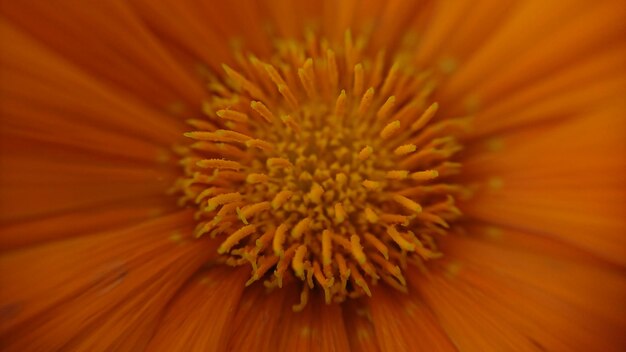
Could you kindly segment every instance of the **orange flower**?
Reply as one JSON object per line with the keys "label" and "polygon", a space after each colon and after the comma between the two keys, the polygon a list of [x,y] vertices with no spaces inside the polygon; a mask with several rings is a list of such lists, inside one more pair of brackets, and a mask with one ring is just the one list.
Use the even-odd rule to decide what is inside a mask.
{"label": "orange flower", "polygon": [[139,351],[277,351],[448,351],[613,351],[626,349],[626,249],[623,238],[626,231],[626,103],[626,5],[620,1],[401,1],[291,2],[287,1],[203,2],[106,1],[90,3],[67,0],[2,2],[0,24],[0,114],[0,346],[9,351]]}

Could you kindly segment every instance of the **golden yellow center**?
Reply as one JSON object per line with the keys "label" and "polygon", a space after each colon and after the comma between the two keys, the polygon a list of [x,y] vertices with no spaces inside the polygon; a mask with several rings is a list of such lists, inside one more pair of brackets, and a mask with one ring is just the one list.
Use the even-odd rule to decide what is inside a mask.
{"label": "golden yellow center", "polygon": [[282,41],[276,43],[276,55],[265,60],[237,52],[238,67],[224,66],[224,77],[208,82],[213,97],[204,104],[205,120],[189,120],[195,131],[186,133],[193,143],[180,149],[185,175],[175,186],[183,195],[180,202],[196,204],[199,223],[194,233],[198,237],[205,235],[222,239],[218,251],[223,262],[230,265],[251,265],[252,273],[248,284],[262,279],[268,287],[280,287],[287,281],[302,282],[301,303],[293,308],[300,311],[307,302],[310,289],[318,288],[324,291],[327,303],[371,293],[370,286],[382,281],[400,290],[406,290],[405,270],[413,270],[424,261],[439,257],[435,241],[460,214],[453,197],[464,189],[445,180],[459,171],[460,165],[449,160],[461,147],[455,136],[467,127],[466,119],[434,119],[438,105],[429,101],[437,79],[432,72],[417,70],[406,55],[400,53],[388,64],[382,51],[370,57],[363,37],[354,42],[349,32],[340,46],[318,40],[310,32],[304,42]]}

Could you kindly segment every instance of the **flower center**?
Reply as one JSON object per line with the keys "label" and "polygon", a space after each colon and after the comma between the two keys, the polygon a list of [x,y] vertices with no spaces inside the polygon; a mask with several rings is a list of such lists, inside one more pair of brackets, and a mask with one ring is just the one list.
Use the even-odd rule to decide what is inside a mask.
{"label": "flower center", "polygon": [[415,70],[407,55],[398,54],[387,69],[384,52],[368,57],[364,38],[355,41],[348,32],[342,45],[334,45],[309,33],[304,43],[296,41],[276,42],[276,55],[265,60],[237,53],[238,68],[224,67],[225,75],[208,83],[213,94],[203,107],[209,119],[188,121],[196,131],[185,133],[194,141],[188,147],[180,148],[185,175],[175,186],[183,195],[180,202],[195,204],[199,221],[195,236],[209,235],[223,239],[218,250],[223,262],[230,265],[250,265],[253,271],[247,285],[262,279],[268,287],[281,287],[287,281],[300,281],[302,287],[301,302],[293,308],[298,311],[306,305],[310,290],[317,287],[324,291],[327,304],[371,293],[369,286],[381,281],[400,290],[407,290],[403,271],[440,256],[435,241],[460,214],[453,197],[463,191],[463,187],[445,181],[448,176],[458,173],[461,165],[449,160],[461,147],[455,136],[468,126],[467,119],[445,119],[432,124],[438,105],[429,101],[437,79],[432,72]]}

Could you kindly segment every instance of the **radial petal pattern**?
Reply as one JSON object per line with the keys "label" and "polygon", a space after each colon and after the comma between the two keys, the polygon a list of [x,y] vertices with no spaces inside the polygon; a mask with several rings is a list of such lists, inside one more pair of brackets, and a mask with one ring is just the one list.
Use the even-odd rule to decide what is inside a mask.
{"label": "radial petal pattern", "polygon": [[626,349],[626,102],[626,3],[618,0],[460,0],[236,1],[16,1],[0,0],[0,349],[10,351],[620,351]]}

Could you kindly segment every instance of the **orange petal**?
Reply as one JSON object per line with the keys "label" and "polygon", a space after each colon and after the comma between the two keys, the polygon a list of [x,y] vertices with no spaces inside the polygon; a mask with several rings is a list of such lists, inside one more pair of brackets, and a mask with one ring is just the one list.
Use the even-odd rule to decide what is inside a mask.
{"label": "orange petal", "polygon": [[192,221],[190,212],[182,212],[122,230],[101,233],[49,244],[5,254],[0,259],[0,270],[4,285],[0,293],[1,310],[10,312],[7,318],[0,321],[0,334],[5,348],[16,351],[57,349],[64,348],[80,350],[109,349],[141,350],[152,334],[164,307],[187,279],[202,265],[215,256],[217,242],[192,240],[189,225]]}
{"label": "orange petal", "polygon": [[283,305],[281,325],[283,327],[276,336],[278,344],[278,350],[285,351],[345,351],[349,350],[349,345],[346,328],[344,323],[340,305],[335,304],[325,305],[323,295],[317,291],[311,291],[308,303],[301,312],[293,312],[292,305],[288,304]]}
{"label": "orange petal", "polygon": [[[3,7],[3,15],[26,32],[39,39],[71,62],[119,89],[128,92],[162,110],[175,101],[195,106],[204,95],[201,84],[190,76],[161,44],[160,40],[148,29],[143,21],[133,11],[129,3],[121,2],[110,2],[94,4],[94,6],[83,6],[71,0],[62,0],[56,4],[46,3],[11,3]],[[18,43],[12,43],[13,48]]]}
{"label": "orange petal", "polygon": [[14,250],[19,247],[28,246],[46,241],[63,239],[70,237],[76,237],[95,232],[106,231],[139,223],[144,220],[157,217],[178,210],[171,197],[150,195],[145,197],[139,197],[132,199],[124,199],[99,205],[87,207],[81,207],[51,214],[43,214],[47,209],[43,211],[41,217],[32,218],[26,218],[21,221],[14,221],[0,226],[0,251]]}
{"label": "orange petal", "polygon": [[[469,236],[451,236],[442,249],[448,259],[437,263],[432,275],[410,274],[409,280],[423,296],[449,335],[457,342],[460,349],[475,350],[505,350],[512,346],[526,346],[519,349],[572,350],[610,350],[626,342],[621,332],[626,324],[624,310],[614,304],[626,299],[626,285],[619,270],[582,251],[570,248],[561,243],[532,234],[487,226],[473,226],[468,229]],[[488,336],[483,331],[492,331]]]}
{"label": "orange petal", "polygon": [[192,281],[188,283],[171,303],[148,347],[148,351],[192,351],[225,350],[231,333],[230,324],[234,317],[234,312],[239,302],[248,274],[247,269],[239,268],[235,270],[226,266],[217,266],[204,273],[198,274]]}
{"label": "orange petal", "polygon": [[382,351],[457,351],[454,346],[440,326],[439,323],[419,296],[399,293],[388,287],[381,287],[373,292],[373,298],[368,301],[378,342]]}
{"label": "orange petal", "polygon": [[375,352],[380,351],[380,349],[376,336],[372,320],[371,312],[364,301],[357,301],[349,300],[343,304],[344,317],[350,344],[350,351],[369,352]]}
{"label": "orange petal", "polygon": [[626,264],[626,257],[623,244],[623,235],[626,231],[624,216],[626,212],[626,182],[623,176],[626,169],[626,147],[622,131],[626,130],[626,124],[623,118],[626,106],[622,103],[605,106],[602,110],[561,125],[511,134],[500,138],[501,150],[488,153],[477,154],[464,163],[464,170],[476,183],[479,188],[475,197],[463,205],[463,211],[471,217],[506,226],[514,227],[541,234],[592,252],[615,263]]}

